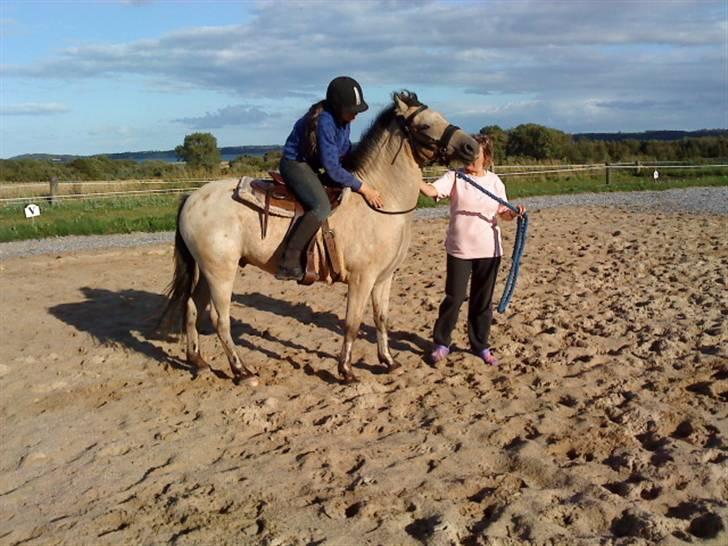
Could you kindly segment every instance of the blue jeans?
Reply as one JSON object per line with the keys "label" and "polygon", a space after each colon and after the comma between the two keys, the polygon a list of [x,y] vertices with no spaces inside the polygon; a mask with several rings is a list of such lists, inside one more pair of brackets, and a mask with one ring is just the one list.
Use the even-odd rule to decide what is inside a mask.
{"label": "blue jeans", "polygon": [[280,172],[287,185],[291,189],[303,206],[306,215],[311,214],[317,218],[321,224],[331,213],[331,207],[326,193],[323,186],[327,175],[318,175],[308,163],[282,158],[279,166]]}

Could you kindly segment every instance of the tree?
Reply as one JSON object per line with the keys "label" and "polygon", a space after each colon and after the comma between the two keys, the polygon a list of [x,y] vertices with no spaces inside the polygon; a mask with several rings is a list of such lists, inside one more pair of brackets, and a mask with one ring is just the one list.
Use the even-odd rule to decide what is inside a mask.
{"label": "tree", "polygon": [[188,166],[195,168],[200,167],[210,170],[218,169],[221,159],[220,153],[218,149],[216,139],[211,133],[198,133],[187,134],[184,140],[184,144],[176,147],[175,150],[177,157],[186,162]]}
{"label": "tree", "polygon": [[571,144],[571,138],[567,133],[535,124],[524,124],[518,126],[510,131],[507,146],[507,156],[522,156],[531,157],[539,160],[550,159],[562,159]]}

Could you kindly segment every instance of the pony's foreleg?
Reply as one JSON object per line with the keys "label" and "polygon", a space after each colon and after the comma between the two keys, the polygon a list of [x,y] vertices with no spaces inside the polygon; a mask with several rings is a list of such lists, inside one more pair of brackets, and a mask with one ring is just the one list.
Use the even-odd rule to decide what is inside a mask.
{"label": "pony's foreleg", "polygon": [[372,289],[373,283],[373,279],[359,277],[358,279],[352,279],[349,284],[345,325],[345,332],[344,339],[339,359],[338,368],[339,373],[344,382],[349,383],[357,381],[353,373],[351,365],[351,355],[353,343],[357,336],[360,325],[362,321],[363,312]]}
{"label": "pony's foreleg", "polygon": [[230,308],[233,286],[237,269],[237,262],[229,271],[220,272],[208,277],[212,305],[213,305],[217,314],[217,319],[215,325],[218,336],[222,344],[236,382],[242,379],[251,378],[249,382],[253,386],[258,383],[255,377],[256,371],[243,364],[237,353],[230,331]]}
{"label": "pony's foreleg", "polygon": [[378,282],[373,286],[371,298],[372,304],[374,321],[377,331],[377,345],[379,362],[387,367],[389,371],[399,368],[399,364],[394,360],[390,353],[389,348],[387,325],[389,306],[390,293],[393,276],[391,275],[385,279]]}

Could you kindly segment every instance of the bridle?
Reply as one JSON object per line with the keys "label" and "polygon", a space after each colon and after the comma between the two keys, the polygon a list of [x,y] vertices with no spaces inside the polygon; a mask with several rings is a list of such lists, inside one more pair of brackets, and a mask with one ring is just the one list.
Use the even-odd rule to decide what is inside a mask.
{"label": "bridle", "polygon": [[[412,130],[414,120],[418,114],[428,109],[428,105],[421,105],[418,109],[405,118],[404,116],[398,116],[397,119],[401,128],[409,142],[418,165],[425,166],[438,161],[446,165],[449,160],[447,149],[454,134],[460,128],[452,124],[449,124],[439,139],[435,139],[428,135]],[[422,153],[426,151],[430,153]]]}
{"label": "bridle", "polygon": [[[418,114],[428,109],[428,106],[423,104],[406,118],[400,115],[396,118],[399,125],[411,147],[416,163],[421,167],[434,163],[438,161],[446,165],[450,159],[447,154],[447,150],[449,143],[453,136],[460,128],[454,125],[449,124],[439,139],[434,139],[428,135],[412,130],[414,120]],[[365,203],[373,210],[381,214],[387,214],[391,215],[404,214],[411,212],[417,208],[417,201],[413,207],[408,209],[399,211],[389,211],[378,209],[372,206],[365,200]],[[393,162],[399,153],[398,151]]]}

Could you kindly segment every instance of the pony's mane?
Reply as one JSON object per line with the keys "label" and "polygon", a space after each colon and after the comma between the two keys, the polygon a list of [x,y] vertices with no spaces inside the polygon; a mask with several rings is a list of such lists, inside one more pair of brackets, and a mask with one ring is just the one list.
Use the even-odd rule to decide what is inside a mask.
{"label": "pony's mane", "polygon": [[351,171],[357,170],[364,166],[367,161],[376,150],[379,136],[391,123],[395,116],[395,105],[394,101],[396,97],[410,107],[422,105],[415,93],[407,90],[401,91],[392,93],[392,104],[381,111],[369,127],[363,134],[359,142],[353,149],[351,153],[345,158],[344,167]]}

